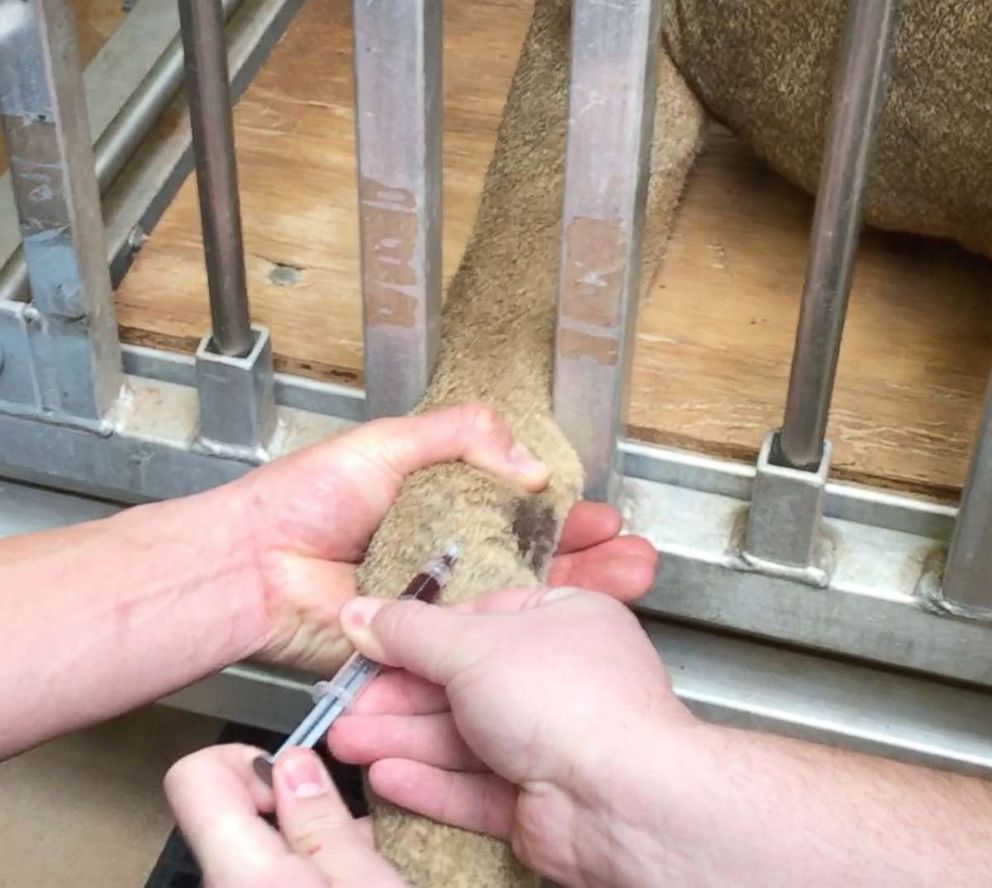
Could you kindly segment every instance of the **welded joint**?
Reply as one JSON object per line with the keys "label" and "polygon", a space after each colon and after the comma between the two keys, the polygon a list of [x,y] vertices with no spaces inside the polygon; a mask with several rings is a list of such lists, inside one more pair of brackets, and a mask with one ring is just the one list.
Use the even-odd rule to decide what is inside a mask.
{"label": "welded joint", "polygon": [[[49,321],[33,304],[0,300],[0,414],[31,417],[45,423],[90,432],[105,437],[114,432],[113,409],[97,418],[66,412],[63,408],[55,365],[60,359],[65,360],[65,350],[59,351],[59,339],[51,337]],[[126,386],[122,386],[114,403],[119,403],[126,392]],[[79,359],[70,349],[70,360]]]}
{"label": "welded joint", "polygon": [[992,625],[992,608],[987,608],[964,605],[946,597],[943,588],[948,559],[948,547],[942,544],[930,552],[924,559],[920,575],[914,590],[914,594],[921,608],[936,615],[960,618]]}
{"label": "welded joint", "polygon": [[195,371],[199,402],[199,431],[197,447],[213,454],[251,462],[264,462],[277,425],[271,338],[266,327],[252,325],[253,346],[245,357],[222,355],[215,349],[212,334],[206,335],[200,342],[195,359]]}
{"label": "welded joint", "polygon": [[832,448],[829,441],[825,441],[820,462],[815,470],[800,470],[776,464],[773,460],[778,444],[779,430],[766,434],[759,454],[750,505],[748,510],[740,553],[741,560],[749,567],[772,575],[789,577],[817,586],[827,586],[832,565],[832,547],[823,523],[823,509]]}

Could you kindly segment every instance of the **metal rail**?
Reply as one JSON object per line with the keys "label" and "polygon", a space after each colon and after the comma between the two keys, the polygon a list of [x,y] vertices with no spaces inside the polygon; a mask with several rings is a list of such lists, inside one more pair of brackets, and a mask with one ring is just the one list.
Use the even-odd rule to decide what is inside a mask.
{"label": "metal rail", "polygon": [[[992,698],[987,694],[916,677],[876,670],[647,618],[643,623],[668,669],[675,693],[697,714],[708,721],[775,733],[968,774],[992,776],[992,748],[987,727],[992,717]],[[312,704],[310,678],[245,664],[231,668],[162,700],[164,704],[278,731],[288,731]]]}
{"label": "metal rail", "polygon": [[883,103],[899,0],[849,0],[834,87],[830,126],[823,161],[782,432],[774,461],[798,469],[811,469],[820,464],[861,222],[865,184],[869,173],[876,129]]}
{"label": "metal rail", "polygon": [[441,83],[442,29],[441,0],[353,0],[355,95],[363,306],[364,368],[369,417],[405,414],[414,408],[426,389],[435,364],[440,343],[441,279],[441,184],[442,170]]}
{"label": "metal rail", "polygon": [[[181,94],[170,108],[170,126],[164,129],[156,129],[135,160],[126,167],[104,198],[104,215],[111,276],[116,285],[127,271],[134,257],[193,167],[192,136],[188,104]],[[227,23],[227,40],[232,100],[240,97],[305,0],[241,0]]]}
{"label": "metal rail", "polygon": [[30,311],[24,310],[19,320],[32,376],[26,400],[35,410],[84,423],[98,423],[119,394],[123,380],[110,280],[104,257],[103,228],[71,8],[62,0],[33,0],[6,6],[7,26],[0,36],[0,110],[25,259],[34,297]]}
{"label": "metal rail", "polygon": [[603,500],[615,499],[619,481],[617,442],[626,421],[628,384],[640,273],[640,254],[654,116],[660,0],[620,0],[607,4],[592,0],[575,0],[573,7],[564,202],[553,389],[555,417],[580,456],[585,473],[586,497]]}
{"label": "metal rail", "polygon": [[[712,721],[768,731],[961,772],[992,775],[992,747],[987,728],[992,719],[992,696],[982,691],[946,685],[934,680],[865,667],[742,638],[734,638],[647,617],[644,624],[668,667],[676,693],[702,717]],[[288,731],[311,706],[310,677],[243,663],[163,699],[167,705],[278,731]],[[0,482],[0,537],[106,517],[121,508],[105,502],[8,482]],[[712,469],[701,460],[697,470]]]}
{"label": "metal rail", "polygon": [[184,50],[187,90],[190,111],[212,324],[212,344],[219,353],[239,357],[247,356],[253,345],[244,259],[231,101],[223,13],[220,0],[179,0],[180,21]]}
{"label": "metal rail", "polygon": [[944,573],[942,593],[946,606],[960,613],[992,618],[992,378],[989,385],[974,452],[961,500],[959,514]]}
{"label": "metal rail", "polygon": [[823,494],[830,469],[831,446],[825,437],[860,227],[864,192],[870,167],[875,134],[885,94],[891,46],[894,41],[899,0],[850,0],[840,42],[829,127],[819,186],[782,431],[768,433],[759,456],[757,480],[748,519],[744,556],[750,565],[773,573],[786,572],[813,585],[827,585],[831,568],[830,545],[822,529]]}

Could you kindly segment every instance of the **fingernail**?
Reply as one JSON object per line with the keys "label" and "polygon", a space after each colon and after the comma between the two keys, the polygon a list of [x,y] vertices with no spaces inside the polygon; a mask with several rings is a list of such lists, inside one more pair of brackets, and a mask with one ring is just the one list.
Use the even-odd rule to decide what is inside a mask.
{"label": "fingernail", "polygon": [[367,629],[375,616],[384,605],[385,601],[381,599],[358,597],[345,604],[340,613],[340,620],[345,630],[363,631]]}
{"label": "fingernail", "polygon": [[542,604],[552,603],[584,594],[583,590],[573,587],[559,587],[548,590],[542,597],[541,600]]}
{"label": "fingernail", "polygon": [[543,476],[549,473],[545,463],[536,458],[532,452],[522,443],[518,442],[513,444],[508,455],[508,462],[522,474],[528,476]]}
{"label": "fingernail", "polygon": [[306,749],[293,750],[277,760],[275,767],[282,777],[286,785],[296,798],[312,798],[328,793],[332,787],[330,777],[316,754]]}

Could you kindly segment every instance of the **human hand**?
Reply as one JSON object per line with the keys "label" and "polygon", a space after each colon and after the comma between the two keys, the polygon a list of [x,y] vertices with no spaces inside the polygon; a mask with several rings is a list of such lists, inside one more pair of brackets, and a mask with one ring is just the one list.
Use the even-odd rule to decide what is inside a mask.
{"label": "human hand", "polygon": [[[174,765],[165,777],[165,790],[179,826],[201,866],[206,888],[267,888],[280,885],[289,888],[400,888],[405,882],[374,850],[369,818],[354,821],[318,757],[311,750],[295,749],[280,756],[273,768],[273,788],[269,788],[253,773],[252,762],[261,752],[244,744],[210,747],[186,757]],[[280,832],[267,824],[260,815],[276,811]]]}
{"label": "human hand", "polygon": [[672,692],[665,670],[651,643],[629,610],[608,596],[568,588],[550,590],[506,590],[449,610],[420,603],[359,599],[341,611],[341,626],[360,652],[382,663],[403,668],[380,677],[329,732],[330,751],[342,761],[368,765],[372,791],[388,801],[435,819],[507,840],[523,863],[555,881],[570,885],[635,884],[645,859],[656,855],[652,761],[674,762],[698,723]]}
{"label": "human hand", "polygon": [[[398,494],[406,475],[433,463],[459,459],[524,490],[539,490],[548,482],[548,469],[514,441],[507,426],[492,409],[479,405],[463,405],[416,416],[374,421],[257,470],[215,495],[233,497],[234,507],[245,516],[255,575],[260,586],[268,628],[254,655],[286,665],[325,672],[349,652],[336,623],[340,606],[356,594],[355,572],[370,538]],[[618,538],[620,515],[605,505],[579,504],[565,525],[558,556],[549,570],[555,584],[594,584],[625,601],[644,593],[652,581],[656,554],[648,542],[636,537]]]}

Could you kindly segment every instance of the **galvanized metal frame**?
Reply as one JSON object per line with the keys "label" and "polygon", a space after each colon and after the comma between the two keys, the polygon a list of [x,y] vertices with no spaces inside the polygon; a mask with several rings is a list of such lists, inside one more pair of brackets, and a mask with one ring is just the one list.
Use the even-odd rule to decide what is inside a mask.
{"label": "galvanized metal frame", "polygon": [[839,45],[831,113],[816,204],[782,429],[768,433],[759,457],[757,483],[749,513],[744,558],[772,574],[790,573],[820,586],[828,584],[832,568],[832,544],[822,522],[822,492],[828,476],[832,448],[825,435],[861,223],[861,209],[872,158],[875,136],[884,98],[900,0],[850,0]]}
{"label": "galvanized metal frame", "polygon": [[32,287],[32,311],[23,313],[24,326],[5,328],[25,337],[17,345],[25,347],[34,382],[31,401],[22,406],[73,422],[100,425],[103,416],[120,393],[123,379],[109,272],[105,262],[100,204],[71,10],[60,0],[36,0],[7,6],[7,27],[0,37],[0,110],[24,257]]}
{"label": "galvanized metal frame", "polygon": [[442,149],[442,19],[441,0],[353,0],[356,135],[359,175],[358,189],[363,301],[364,371],[369,418],[405,414],[414,408],[425,390],[436,363],[440,342],[442,293],[441,208]]}
{"label": "galvanized metal frame", "polygon": [[[141,0],[122,22],[87,67],[84,79],[86,100],[97,180],[101,193],[106,193],[116,178],[127,165],[160,116],[172,101],[182,82],[183,58],[175,0]],[[11,298],[26,302],[29,297],[29,285],[17,228],[9,172],[0,177],[0,301]],[[223,0],[225,16],[231,16],[242,0]]]}
{"label": "galvanized metal frame", "polygon": [[617,442],[626,420],[628,384],[640,273],[642,236],[653,128],[661,0],[619,0],[608,5],[595,0],[573,0],[571,61],[557,321],[555,341],[553,393],[555,417],[579,454],[585,470],[585,495],[591,499],[612,500],[617,495],[619,476]]}
{"label": "galvanized metal frame", "polygon": [[992,376],[990,381],[976,442],[961,502],[960,512],[944,570],[937,600],[947,609],[960,615],[989,620],[992,616]]}
{"label": "galvanized metal frame", "polygon": [[[784,430],[804,429],[799,447],[770,431],[756,467],[623,440],[622,427],[652,104],[657,0],[576,1],[555,384],[556,412],[583,456],[593,496],[617,500],[631,529],[650,538],[662,554],[659,577],[637,607],[671,664],[678,690],[708,716],[984,772],[992,759],[992,737],[966,710],[992,715],[986,694],[878,670],[892,667],[984,688],[992,687],[992,663],[985,654],[992,639],[992,518],[992,392],[989,398],[961,511],[909,497],[829,481],[829,443],[823,438],[873,129],[882,105],[887,42],[895,23],[895,0],[851,0],[837,89],[830,158],[825,165],[793,370]],[[376,228],[372,204],[362,198],[365,289],[391,281],[368,253],[414,225],[409,259],[422,271],[412,289],[416,323],[392,348],[398,363],[390,369],[373,358],[369,378],[376,403],[369,412],[361,392],[272,372],[268,331],[253,327],[247,356],[218,355],[207,330],[196,358],[125,346],[108,364],[119,396],[61,403],[53,411],[44,356],[58,363],[60,352],[38,346],[54,327],[42,286],[31,303],[0,297],[0,475],[129,502],[188,494],[234,479],[256,464],[341,431],[367,415],[401,411],[423,391],[436,348],[439,189],[438,112],[440,25],[437,0],[403,4],[412,32],[356,0],[357,47],[395,45],[412,74],[390,97],[405,104],[415,139],[389,144],[381,102],[364,93],[387,73],[381,59],[356,53],[362,175],[416,195],[396,225]],[[188,122],[123,168],[103,198],[109,247],[98,251],[118,276],[190,166],[192,136]],[[278,710],[291,722],[300,681],[241,666],[176,697],[185,705],[266,723]],[[237,95],[303,0],[225,1],[232,94]],[[175,88],[174,32],[141,77],[161,84],[142,101],[141,130]],[[85,125],[67,119],[73,134],[58,146],[72,160],[73,180],[91,217],[98,202],[94,170],[76,175],[89,146]],[[105,267],[89,245],[85,295],[83,310],[110,303]],[[21,7],[65,27],[63,0],[32,0]],[[875,664],[873,669],[770,648],[778,642]],[[209,296],[250,317],[243,286],[223,295],[216,285]],[[18,529],[17,504],[9,514],[9,483],[0,499],[0,527]],[[214,237],[237,263],[240,241],[230,227]],[[595,339],[613,356],[605,363],[573,343]],[[374,353],[377,332],[367,311],[365,339]],[[725,639],[701,628],[748,635],[752,641]],[[123,149],[115,149],[103,169],[122,167]],[[229,132],[219,155],[234,158]],[[227,703],[216,698],[217,688],[234,688]],[[696,629],[668,626],[669,618],[693,623]],[[602,151],[617,161],[604,175]],[[402,389],[396,387],[397,368],[408,370]],[[31,489],[36,499],[63,495]]]}

